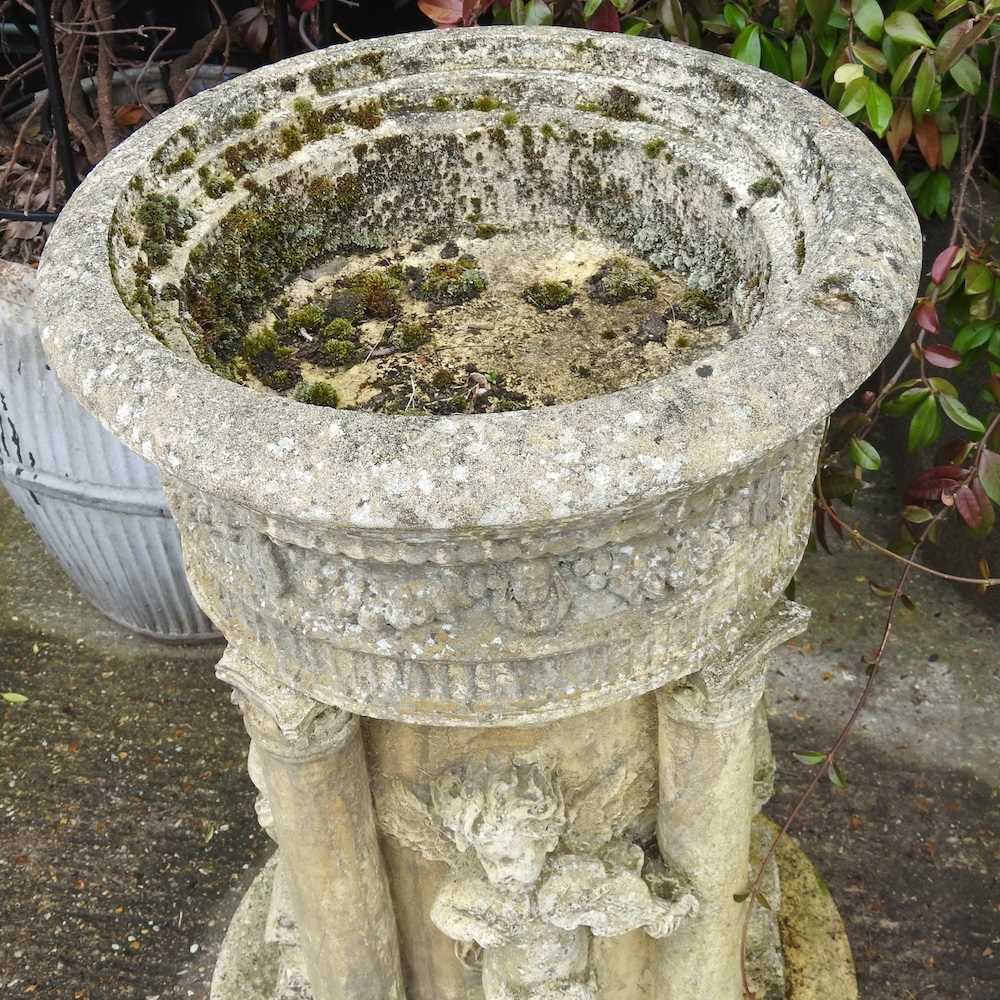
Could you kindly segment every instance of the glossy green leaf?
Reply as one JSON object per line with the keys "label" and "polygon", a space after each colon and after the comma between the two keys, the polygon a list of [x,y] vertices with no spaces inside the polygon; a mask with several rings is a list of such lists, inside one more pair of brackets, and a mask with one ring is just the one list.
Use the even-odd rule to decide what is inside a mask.
{"label": "glossy green leaf", "polygon": [[894,109],[892,101],[888,93],[872,81],[867,91],[866,108],[869,122],[873,130],[879,137],[883,136],[891,121]]}
{"label": "glossy green leaf", "polygon": [[933,516],[930,511],[924,507],[913,505],[908,505],[903,508],[902,513],[903,518],[911,523],[918,524],[925,523],[931,520]]}
{"label": "glossy green leaf", "polygon": [[886,59],[882,52],[872,46],[856,41],[852,47],[855,56],[862,64],[880,75],[886,72],[888,68]]}
{"label": "glossy green leaf", "polygon": [[851,81],[846,87],[838,109],[840,113],[848,117],[865,107],[870,83],[869,78],[862,76]]}
{"label": "glossy green leaf", "polygon": [[784,49],[765,34],[761,34],[762,55],[761,59],[763,68],[783,79],[792,80],[792,72],[788,56]]}
{"label": "glossy green leaf", "polygon": [[604,0],[586,0],[583,10],[583,14],[584,20],[589,20],[597,11]]}
{"label": "glossy green leaf", "polygon": [[529,27],[546,26],[551,26],[553,23],[553,13],[550,7],[542,0],[530,0],[525,6],[525,15],[524,25]]}
{"label": "glossy green leaf", "polygon": [[972,262],[967,265],[964,274],[964,283],[966,292],[972,296],[989,290],[992,286],[993,279],[990,270],[984,265],[978,262]]}
{"label": "glossy green leaf", "polygon": [[852,9],[855,22],[864,34],[873,41],[878,42],[882,38],[883,32],[884,16],[880,6],[875,0],[853,0]]}
{"label": "glossy green leaf", "polygon": [[934,48],[934,43],[916,17],[907,11],[897,9],[886,18],[884,24],[884,30],[894,41],[929,48]]}
{"label": "glossy green leaf", "polygon": [[940,401],[942,408],[951,421],[962,428],[980,434],[984,432],[985,428],[981,421],[970,413],[957,397],[943,395],[938,397]]}
{"label": "glossy green leaf", "polygon": [[747,17],[743,9],[732,3],[726,3],[723,9],[723,17],[728,25],[738,32],[743,30],[747,25]]}
{"label": "glossy green leaf", "polygon": [[986,493],[993,502],[1000,504],[1000,454],[987,449],[982,452],[979,467],[979,479]]}
{"label": "glossy green leaf", "polygon": [[836,788],[845,789],[847,786],[847,782],[842,772],[836,763],[832,763],[827,773],[830,781]]}
{"label": "glossy green leaf", "polygon": [[834,8],[834,0],[805,0],[805,6],[812,20],[814,33],[819,34],[826,26],[830,16]]}
{"label": "glossy green leaf", "polygon": [[963,91],[975,95],[978,91],[982,82],[982,77],[978,64],[968,55],[962,55],[949,70],[952,77]]}
{"label": "glossy green leaf", "polygon": [[947,396],[954,397],[958,397],[958,389],[949,381],[939,376],[929,377],[928,382],[937,392]]}
{"label": "glossy green leaf", "polygon": [[801,35],[796,34],[791,43],[789,55],[793,81],[805,81],[808,71],[808,54],[805,41]]}
{"label": "glossy green leaf", "polygon": [[849,453],[852,461],[861,468],[871,471],[877,471],[881,465],[881,458],[875,447],[865,440],[855,437],[849,442]]}
{"label": "glossy green leaf", "polygon": [[946,170],[950,168],[958,148],[959,141],[959,137],[958,133],[947,133],[940,136],[941,148],[941,165]]}
{"label": "glossy green leaf", "polygon": [[22,694],[16,692],[8,691],[0,693],[0,697],[6,702],[13,705],[19,705],[27,702],[28,698]]}
{"label": "glossy green leaf", "polygon": [[882,411],[891,416],[902,416],[911,412],[919,403],[930,395],[930,389],[922,387],[908,389],[897,396],[886,400],[881,406]]}
{"label": "glossy green leaf", "polygon": [[910,451],[915,451],[933,444],[940,435],[942,427],[941,419],[936,396],[928,395],[917,407],[910,421],[907,446]]}
{"label": "glossy green leaf", "polygon": [[746,64],[759,67],[761,62],[761,46],[760,27],[756,25],[747,25],[739,34],[734,42],[730,53],[733,58]]}
{"label": "glossy green leaf", "polygon": [[813,751],[801,751],[799,752],[793,752],[793,756],[801,762],[810,766],[815,766],[823,763],[826,759],[826,754],[821,752]]}
{"label": "glossy green leaf", "polygon": [[928,55],[921,62],[916,74],[913,88],[912,101],[912,111],[917,122],[921,121],[925,113],[932,108],[932,101],[934,86],[937,80],[937,76],[933,61]]}
{"label": "glossy green leaf", "polygon": [[981,346],[992,338],[995,328],[994,324],[984,321],[967,324],[960,328],[951,346],[960,353],[964,354]]}
{"label": "glossy green leaf", "polygon": [[893,73],[890,85],[890,92],[894,97],[902,88],[920,57],[923,50],[917,49],[903,58]]}
{"label": "glossy green leaf", "polygon": [[845,86],[854,80],[864,76],[864,67],[859,63],[848,62],[841,65],[834,72],[834,80],[838,83],[845,85]]}

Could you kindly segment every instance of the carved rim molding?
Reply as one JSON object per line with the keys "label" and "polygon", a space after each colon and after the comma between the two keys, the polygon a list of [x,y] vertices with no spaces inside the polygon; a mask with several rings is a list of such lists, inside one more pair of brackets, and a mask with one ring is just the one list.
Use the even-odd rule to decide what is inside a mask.
{"label": "carved rim molding", "polygon": [[[47,350],[59,376],[84,404],[138,452],[199,491],[317,527],[437,529],[506,527],[585,517],[736,474],[817,424],[862,381],[890,348],[912,304],[920,266],[920,235],[908,198],[879,153],[852,124],[800,89],[735,61],[661,41],[557,29],[492,29],[433,31],[337,46],[255,71],[165,112],[114,151],[93,171],[62,213],[46,248],[39,276]],[[226,380],[158,341],[123,301],[117,225],[136,187],[193,198],[198,185],[165,168],[164,152],[198,129],[197,162],[208,162],[235,139],[233,120],[260,120],[272,133],[294,117],[295,99],[354,102],[385,97],[386,117],[374,128],[348,127],[289,156],[288,170],[350,162],[352,146],[401,136],[416,147],[432,134],[491,125],[490,112],[461,110],[436,116],[407,106],[406,96],[483,92],[485,80],[527,124],[555,118],[587,133],[610,132],[623,178],[643,169],[649,184],[623,231],[634,248],[665,247],[665,230],[652,211],[667,212],[677,191],[687,198],[673,237],[684,260],[698,259],[700,230],[735,242],[734,256],[754,255],[753,273],[713,275],[744,301],[747,331],[740,339],[659,380],[575,403],[513,413],[421,418],[329,410],[259,393]],[[201,240],[247,191],[241,187],[215,202],[199,194],[189,245]],[[613,88],[624,88],[638,102],[623,116],[602,103]],[[652,162],[648,150],[659,141],[673,152]]]}

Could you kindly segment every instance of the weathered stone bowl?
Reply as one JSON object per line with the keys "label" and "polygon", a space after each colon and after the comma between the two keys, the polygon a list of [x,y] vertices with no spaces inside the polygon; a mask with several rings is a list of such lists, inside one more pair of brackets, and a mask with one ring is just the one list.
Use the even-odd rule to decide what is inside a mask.
{"label": "weathered stone bowl", "polygon": [[[232,643],[219,671],[242,692],[316,998],[387,999],[403,989],[382,862],[388,867],[409,998],[463,998],[479,961],[460,961],[428,918],[450,861],[413,830],[413,809],[435,818],[435,775],[506,759],[556,775],[568,809],[562,841],[585,853],[621,839],[645,843],[657,822],[661,859],[692,886],[702,914],[654,953],[633,934],[596,930],[590,966],[559,972],[585,992],[594,974],[605,998],[665,997],[738,998],[737,892],[745,879],[752,795],[753,726],[766,650],[802,626],[795,607],[773,610],[801,555],[809,522],[809,490],[823,420],[887,352],[911,307],[919,266],[920,236],[907,198],[882,158],[853,125],[807,94],[765,73],[682,46],[572,30],[438,31],[331,48],[255,72],[162,115],[112,153],[74,196],[51,235],[40,273],[48,351],[62,381],[128,444],[160,467],[199,599]],[[499,219],[505,226],[595,237],[685,275],[690,285],[729,303],[741,336],[658,379],[578,402],[518,412],[426,418],[333,410],[255,391],[219,375],[227,347],[296,276],[335,254],[462,235]],[[537,996],[508,967],[499,946],[483,957],[487,998]],[[722,740],[699,761],[698,736],[680,765],[673,745],[688,725]],[[337,763],[339,786],[302,784],[319,757]],[[376,806],[373,820],[358,726],[346,712],[361,714]],[[335,857],[347,837],[359,862],[348,873]]]}

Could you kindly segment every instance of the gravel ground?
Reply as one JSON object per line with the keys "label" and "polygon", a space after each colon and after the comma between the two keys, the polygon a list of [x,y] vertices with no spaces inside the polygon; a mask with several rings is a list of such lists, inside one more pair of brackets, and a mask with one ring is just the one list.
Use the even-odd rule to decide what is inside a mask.
{"label": "gravel ground", "polygon": [[[238,899],[270,851],[252,816],[253,791],[243,772],[246,741],[238,716],[212,669],[222,647],[170,648],[131,636],[91,611],[49,559],[6,496],[0,491],[0,688],[27,696],[26,704],[0,706],[0,995],[58,1000],[206,1000],[215,953]],[[848,789],[823,788],[796,832],[823,873],[847,921],[858,966],[862,1000],[997,999],[1000,995],[1000,801],[996,792],[1000,695],[997,626],[944,584],[919,579],[910,590],[918,609],[901,617],[881,685],[844,759]],[[867,578],[889,583],[893,569],[867,553],[848,550],[833,556],[807,555],[798,579],[798,599],[816,609],[810,632],[775,656],[772,689],[774,744],[780,767],[778,795],[768,811],[780,821],[809,775],[790,751],[824,748],[832,739],[865,678],[861,655],[877,643],[885,602],[870,591]],[[865,516],[874,531],[882,527],[889,500],[872,493]]]}

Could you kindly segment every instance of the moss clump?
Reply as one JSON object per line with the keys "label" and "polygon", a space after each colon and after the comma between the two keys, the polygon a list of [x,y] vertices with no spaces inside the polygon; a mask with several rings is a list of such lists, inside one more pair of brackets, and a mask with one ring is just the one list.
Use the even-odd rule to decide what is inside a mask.
{"label": "moss clump", "polygon": [[141,247],[150,265],[156,267],[166,264],[170,257],[170,244],[176,245],[183,242],[186,231],[193,225],[194,219],[190,212],[181,209],[177,196],[154,193],[146,197],[136,211],[136,221],[144,226],[145,234]]}
{"label": "moss clump", "polygon": [[197,127],[192,124],[186,124],[178,129],[178,133],[190,143],[195,143],[198,138],[198,132]]}
{"label": "moss clump", "polygon": [[235,182],[233,176],[227,173],[215,174],[206,164],[198,169],[199,182],[207,195],[214,199],[220,198],[235,188]]}
{"label": "moss clump", "polygon": [[495,225],[486,223],[478,223],[475,227],[475,234],[478,239],[490,239],[497,235],[501,231],[499,227]]}
{"label": "moss clump", "polygon": [[545,123],[540,127],[540,132],[543,137],[548,140],[558,140],[558,134],[552,125]]}
{"label": "moss clump", "polygon": [[354,325],[350,319],[338,316],[330,321],[324,328],[322,332],[324,338],[328,339],[351,340],[355,339],[357,335]]}
{"label": "moss clump", "polygon": [[222,151],[221,156],[228,169],[235,177],[239,177],[260,167],[268,158],[267,149],[259,139],[251,138],[231,145]]}
{"label": "moss clump", "polygon": [[656,159],[667,145],[664,139],[653,139],[646,143],[644,147],[645,156],[650,159]]}
{"label": "moss clump", "polygon": [[480,295],[487,285],[487,280],[474,258],[466,256],[457,259],[437,262],[431,266],[420,285],[419,292],[422,297],[441,305],[453,305],[468,301]]}
{"label": "moss clump", "polygon": [[174,159],[169,162],[165,168],[165,172],[169,175],[190,167],[194,164],[196,157],[193,149],[187,148],[179,153]]}
{"label": "moss clump", "polygon": [[654,295],[655,285],[652,275],[644,268],[634,264],[623,258],[613,258],[602,265],[589,280],[589,289],[591,297],[600,302],[611,304],[637,298],[650,298]]}
{"label": "moss clump", "polygon": [[322,114],[316,110],[311,101],[304,97],[298,97],[293,103],[293,108],[299,120],[301,130],[307,139],[311,141],[316,141],[323,138],[327,133],[327,128]]}
{"label": "moss clump", "polygon": [[431,341],[432,335],[427,324],[417,321],[403,322],[394,330],[391,338],[394,346],[401,351],[412,351],[422,345]]}
{"label": "moss clump", "polygon": [[[309,74],[309,80],[320,95],[325,95],[334,90],[337,84],[337,73],[335,68],[331,66],[323,66],[311,70]],[[295,85],[290,88],[284,87],[282,88],[295,90]],[[292,78],[293,83],[296,81]]]}
{"label": "moss clump", "polygon": [[260,113],[255,110],[244,113],[238,117],[237,122],[240,128],[247,129],[253,128],[258,122],[260,118]]}
{"label": "moss clump", "polygon": [[503,124],[508,127],[512,127],[517,124],[519,117],[516,112],[508,111],[502,117]]}
{"label": "moss clump", "polygon": [[386,319],[399,314],[401,287],[399,281],[383,270],[372,270],[358,275],[352,280],[350,288],[356,295],[364,315],[369,318]]}
{"label": "moss clump", "polygon": [[338,407],[338,395],[333,386],[323,382],[310,382],[302,381],[296,388],[294,395],[297,401],[314,405],[332,407]]}
{"label": "moss clump", "polygon": [[279,133],[280,143],[283,156],[287,158],[297,151],[301,149],[303,145],[303,136],[301,130],[295,125],[289,125],[282,128]]}
{"label": "moss clump", "polygon": [[720,316],[720,304],[715,298],[702,290],[689,288],[682,295],[674,308],[675,315],[695,326],[703,326],[708,325],[718,320]]}
{"label": "moss clump", "polygon": [[353,109],[343,113],[344,119],[362,129],[371,130],[376,128],[382,123],[384,115],[380,102],[376,100],[371,100],[365,102]]}
{"label": "moss clump", "polygon": [[630,121],[641,117],[638,111],[640,100],[639,96],[619,86],[612,86],[601,104],[605,114],[609,117],[623,121]]}
{"label": "moss clump", "polygon": [[501,107],[501,102],[492,96],[487,94],[483,94],[476,98],[468,101],[464,104],[467,110],[475,110],[483,112],[488,112],[496,110]]}
{"label": "moss clump", "polygon": [[451,111],[454,106],[453,102],[448,98],[440,94],[433,99],[431,106],[434,111],[441,112]]}
{"label": "moss clump", "polygon": [[290,311],[284,319],[277,322],[275,328],[278,333],[284,335],[296,335],[303,330],[310,334],[317,334],[324,325],[326,318],[324,310],[319,306],[313,303],[308,303]]}
{"label": "moss clump", "polygon": [[324,363],[333,367],[343,367],[357,359],[358,351],[358,346],[354,341],[346,339],[330,338],[324,342],[321,351],[321,358]]}
{"label": "moss clump", "polygon": [[568,281],[544,280],[532,284],[524,291],[524,299],[539,310],[552,310],[568,304],[574,299],[574,293]]}
{"label": "moss clump", "polygon": [[442,368],[435,372],[431,378],[431,386],[439,391],[453,387],[455,381],[455,377],[449,370]]}
{"label": "moss clump", "polygon": [[254,333],[246,334],[242,344],[242,353],[250,370],[266,385],[277,390],[284,390],[292,387],[298,376],[298,367],[294,360],[294,349],[280,344],[275,329],[268,327]]}
{"label": "moss clump", "polygon": [[748,189],[750,194],[757,198],[772,197],[778,194],[781,189],[781,185],[779,181],[772,177],[766,177],[760,179],[752,184]]}

